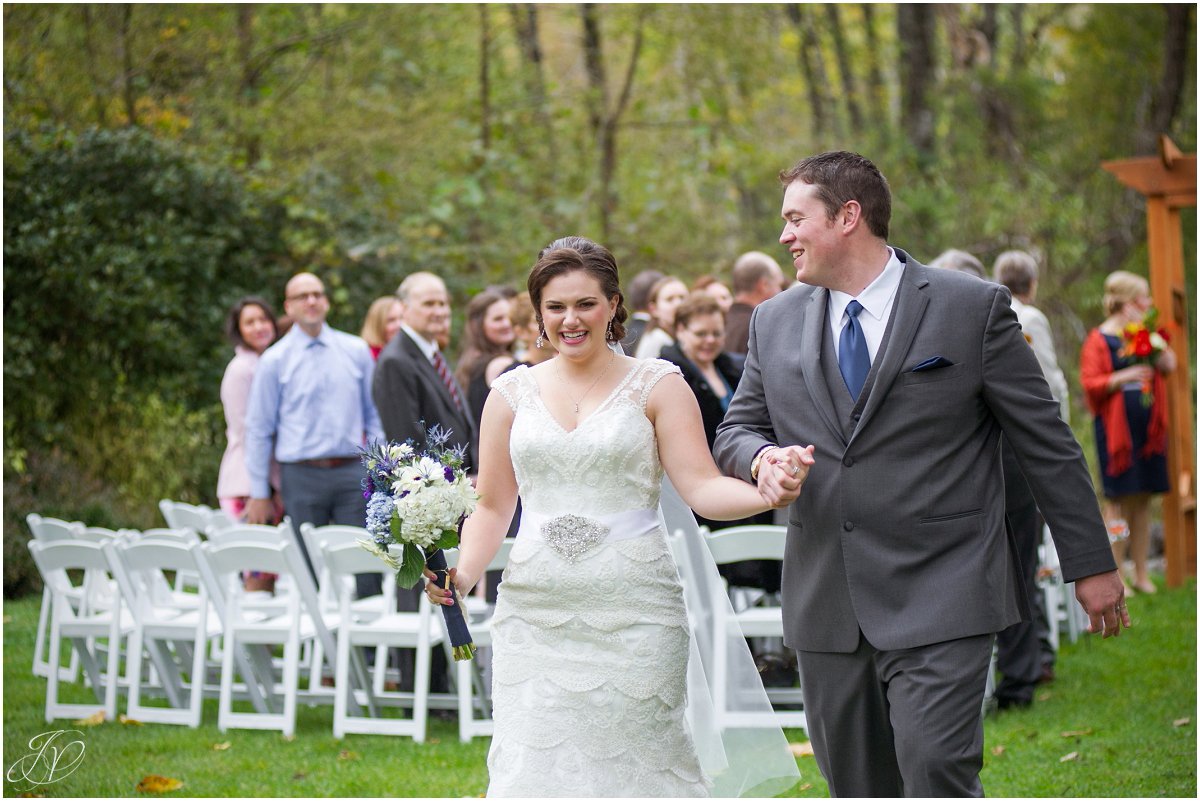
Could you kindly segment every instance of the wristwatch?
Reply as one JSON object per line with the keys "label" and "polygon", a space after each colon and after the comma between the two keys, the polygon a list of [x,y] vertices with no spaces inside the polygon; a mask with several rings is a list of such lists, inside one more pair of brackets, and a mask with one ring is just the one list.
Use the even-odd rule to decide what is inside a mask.
{"label": "wristwatch", "polygon": [[777,447],[776,445],[766,445],[759,450],[753,458],[750,467],[750,473],[752,480],[757,481],[761,462],[762,459],[768,451]]}

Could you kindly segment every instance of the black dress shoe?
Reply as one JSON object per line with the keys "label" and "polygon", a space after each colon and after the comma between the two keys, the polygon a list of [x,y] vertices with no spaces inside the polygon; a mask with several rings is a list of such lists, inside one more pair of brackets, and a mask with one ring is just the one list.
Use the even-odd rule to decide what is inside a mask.
{"label": "black dress shoe", "polygon": [[1002,697],[997,699],[997,709],[1001,711],[1016,708],[1021,709],[1030,707],[1032,703],[1032,699],[1020,698]]}

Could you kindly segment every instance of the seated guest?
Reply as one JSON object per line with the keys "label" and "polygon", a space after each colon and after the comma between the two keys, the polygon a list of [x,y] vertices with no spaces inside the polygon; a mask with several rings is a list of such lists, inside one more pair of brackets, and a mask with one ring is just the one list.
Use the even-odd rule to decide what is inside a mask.
{"label": "seated guest", "polygon": [[[724,316],[716,299],[702,291],[692,293],[674,310],[675,342],[662,348],[660,357],[677,365],[696,398],[701,414],[706,436],[710,449],[715,439],[717,427],[721,422],[740,380],[742,371],[738,362],[723,349],[725,335]],[[752,560],[719,566],[720,572],[732,585],[754,587],[771,592],[779,592],[781,576],[781,562]],[[773,513],[767,512],[750,518],[726,521],[716,521],[697,516],[698,523],[713,530],[739,525],[772,523]]]}

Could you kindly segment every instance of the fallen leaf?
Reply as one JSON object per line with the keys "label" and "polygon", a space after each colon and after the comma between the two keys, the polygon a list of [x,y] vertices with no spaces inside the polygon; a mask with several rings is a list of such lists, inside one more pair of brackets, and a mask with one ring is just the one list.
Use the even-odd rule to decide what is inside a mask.
{"label": "fallen leaf", "polygon": [[1093,729],[1089,728],[1078,730],[1072,730],[1061,732],[1061,737],[1066,738],[1078,737],[1090,735],[1093,733]]}
{"label": "fallen leaf", "polygon": [[281,738],[286,742],[292,742],[296,739],[294,735],[285,735]]}
{"label": "fallen leaf", "polygon": [[805,783],[797,787],[798,791],[803,792],[811,789],[813,785],[810,783]]}
{"label": "fallen leaf", "polygon": [[1078,752],[1073,751],[1059,758],[1060,763],[1077,760],[1079,755]]}
{"label": "fallen leaf", "polygon": [[801,757],[814,755],[813,748],[811,741],[807,741],[800,743],[793,743],[789,745],[789,749],[794,756]]}
{"label": "fallen leaf", "polygon": [[162,793],[177,790],[183,787],[183,782],[177,779],[152,774],[143,777],[136,787],[136,792],[149,793]]}
{"label": "fallen leaf", "polygon": [[[11,624],[12,620],[11,616],[5,615],[3,618],[3,624],[6,625]],[[24,797],[32,797],[30,796],[21,796]],[[35,797],[41,797],[40,795]]]}
{"label": "fallen leaf", "polygon": [[229,750],[231,746],[231,742],[226,741],[224,742],[215,744],[211,747],[215,751],[222,751]]}
{"label": "fallen leaf", "polygon": [[1003,755],[1006,751],[1005,746],[1001,745],[996,745],[991,750],[992,755],[999,757]]}
{"label": "fallen leaf", "polygon": [[293,774],[292,779],[294,781],[299,781],[305,779],[307,776],[307,774],[303,772],[297,772]]}
{"label": "fallen leaf", "polygon": [[121,724],[133,726],[140,726],[144,725],[141,721],[131,718],[123,714],[118,715],[118,719]]}
{"label": "fallen leaf", "polygon": [[1052,692],[1046,691],[1037,695],[1036,700],[1039,702],[1044,702],[1050,700],[1052,697]]}
{"label": "fallen leaf", "polygon": [[360,755],[359,753],[347,750],[342,750],[338,755],[338,760],[343,761],[351,761],[360,759]]}
{"label": "fallen leaf", "polygon": [[89,717],[73,721],[76,726],[88,727],[101,725],[105,722],[106,714],[104,710],[100,710]]}
{"label": "fallen leaf", "polygon": [[1184,726],[1190,724],[1190,718],[1186,717],[1173,721],[1173,727],[1179,727]]}

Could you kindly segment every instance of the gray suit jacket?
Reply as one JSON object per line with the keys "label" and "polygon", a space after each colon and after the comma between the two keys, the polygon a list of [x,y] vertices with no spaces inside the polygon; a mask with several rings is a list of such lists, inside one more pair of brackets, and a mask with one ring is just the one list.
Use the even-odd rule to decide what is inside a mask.
{"label": "gray suit jacket", "polygon": [[[1066,581],[1115,569],[1083,452],[1059,413],[1034,354],[1023,337],[1006,289],[970,276],[925,267],[897,248],[905,267],[885,339],[854,422],[844,385],[831,387],[829,377],[839,375],[826,344],[828,290],[801,284],[758,306],[753,317],[745,373],[716,438],[714,452],[722,471],[749,480],[751,458],[765,443],[815,445],[816,460],[799,498],[791,508],[783,577],[786,644],[801,651],[854,652],[861,631],[877,649],[902,649],[1002,630],[1021,618],[1026,606],[1017,560],[1004,521],[1004,487],[1000,457],[1001,432],[1017,457],[1053,533]],[[912,370],[929,359],[939,366]],[[834,392],[846,396],[840,410]]]}
{"label": "gray suit jacket", "polygon": [[[402,329],[380,352],[373,379],[372,396],[380,417],[385,435],[390,441],[403,442],[411,438],[418,446],[424,446],[427,429],[435,425],[452,430],[449,446],[464,445],[467,452],[466,467],[470,470],[477,468],[478,435],[470,415],[459,411],[446,387],[418,344]],[[466,396],[459,387],[459,394],[466,405]]]}

